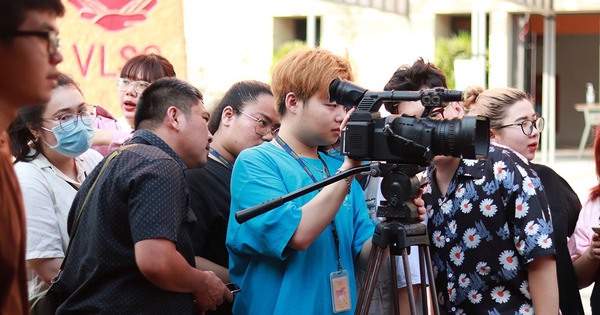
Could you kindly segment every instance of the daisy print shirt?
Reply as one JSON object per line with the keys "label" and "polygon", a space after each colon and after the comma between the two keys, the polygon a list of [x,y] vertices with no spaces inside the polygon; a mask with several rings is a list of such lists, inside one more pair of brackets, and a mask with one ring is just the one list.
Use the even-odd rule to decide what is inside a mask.
{"label": "daisy print shirt", "polygon": [[423,196],[428,212],[428,228],[431,239],[431,251],[440,308],[444,308],[448,314],[533,314],[533,310],[525,265],[539,257],[554,254],[552,239],[552,227],[549,209],[543,189],[538,177],[529,167],[525,158],[505,147],[491,144],[487,160],[462,160],[447,190],[446,196],[442,196],[435,180],[435,169],[429,170],[428,178],[432,179],[426,187]]}

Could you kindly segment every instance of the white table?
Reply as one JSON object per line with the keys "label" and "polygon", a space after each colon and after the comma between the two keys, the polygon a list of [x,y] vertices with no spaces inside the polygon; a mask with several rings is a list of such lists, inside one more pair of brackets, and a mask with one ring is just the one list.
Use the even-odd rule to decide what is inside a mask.
{"label": "white table", "polygon": [[582,134],[579,146],[578,154],[578,158],[581,158],[584,149],[587,142],[590,131],[592,126],[596,126],[600,125],[600,103],[594,103],[590,104],[584,103],[574,104],[576,110],[583,113],[584,115],[585,126]]}

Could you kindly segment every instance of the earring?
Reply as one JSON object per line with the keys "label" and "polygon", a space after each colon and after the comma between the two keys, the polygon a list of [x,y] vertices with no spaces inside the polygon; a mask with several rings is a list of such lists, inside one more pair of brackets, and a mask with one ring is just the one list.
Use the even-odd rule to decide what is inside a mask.
{"label": "earring", "polygon": [[35,137],[35,138],[28,141],[27,144],[29,147],[33,147],[35,144],[36,143],[37,143],[39,138],[37,137]]}
{"label": "earring", "polygon": [[27,146],[32,146],[36,143],[37,143],[40,137],[39,134],[32,132],[31,133],[34,138],[34,139],[29,140],[27,144],[29,145]]}

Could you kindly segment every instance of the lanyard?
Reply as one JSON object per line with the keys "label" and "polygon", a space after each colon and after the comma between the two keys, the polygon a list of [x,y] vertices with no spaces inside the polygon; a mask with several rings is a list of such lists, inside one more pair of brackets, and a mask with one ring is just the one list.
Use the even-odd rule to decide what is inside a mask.
{"label": "lanyard", "polygon": [[233,169],[233,165],[230,163],[224,158],[215,150],[211,147],[210,149],[209,147],[209,152],[214,156],[226,167],[231,170]]}
{"label": "lanyard", "polygon": [[[275,141],[289,154],[293,157],[296,161],[300,165],[313,181],[314,182],[318,182],[310,170],[297,153],[282,139],[278,135],[275,137]],[[332,227],[332,231],[334,242],[336,248],[338,264],[338,271],[344,270],[341,263],[340,251],[339,246],[339,239],[337,231],[334,220],[332,220],[331,223]],[[326,164],[318,153],[317,154],[319,159],[322,163],[327,176],[328,178],[330,175],[328,168]]]}

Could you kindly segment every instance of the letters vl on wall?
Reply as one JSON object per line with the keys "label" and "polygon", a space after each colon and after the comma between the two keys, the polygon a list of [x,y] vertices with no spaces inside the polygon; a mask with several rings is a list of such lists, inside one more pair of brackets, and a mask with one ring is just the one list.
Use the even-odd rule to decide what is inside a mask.
{"label": "letters vl on wall", "polygon": [[187,79],[187,66],[183,22],[183,13],[182,0],[65,0],[66,14],[59,22],[61,42],[61,51],[65,59],[59,66],[59,70],[72,76],[80,85],[89,104],[96,104],[105,107],[117,118],[121,116],[115,82],[125,62],[130,58],[142,53],[156,53],[165,57],[173,64],[178,78]]}

